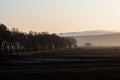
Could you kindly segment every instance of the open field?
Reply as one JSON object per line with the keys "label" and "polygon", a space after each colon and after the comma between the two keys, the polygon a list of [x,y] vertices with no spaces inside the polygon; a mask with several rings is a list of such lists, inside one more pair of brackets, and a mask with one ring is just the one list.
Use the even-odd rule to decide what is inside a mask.
{"label": "open field", "polygon": [[71,59],[72,58],[74,59],[79,58],[77,59],[82,58],[92,58],[90,57],[95,58],[101,57],[100,58],[104,57],[105,58],[110,58],[108,57],[113,58],[119,58],[120,56],[120,47],[84,47],[82,48],[70,49],[58,51],[54,51],[43,53],[33,54],[32,57],[48,58],[58,58],[56,59],[61,58],[66,58],[64,59],[69,58]]}
{"label": "open field", "polygon": [[46,53],[32,55],[28,57],[20,57],[16,56],[6,57],[1,57],[0,60],[0,80],[40,80],[111,80],[120,79],[120,48],[115,48],[117,47],[112,48],[108,47],[110,48],[82,48],[67,50],[57,51]]}

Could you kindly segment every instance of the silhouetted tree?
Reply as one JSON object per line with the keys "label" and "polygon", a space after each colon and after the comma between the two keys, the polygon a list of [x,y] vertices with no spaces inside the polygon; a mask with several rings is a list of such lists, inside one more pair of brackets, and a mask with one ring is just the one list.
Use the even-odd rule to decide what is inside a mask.
{"label": "silhouetted tree", "polygon": [[86,43],[85,44],[86,47],[91,47],[93,45],[89,42],[88,42]]}
{"label": "silhouetted tree", "polygon": [[4,24],[0,24],[0,49],[1,47],[0,52],[3,53],[8,53],[8,46],[9,42],[8,44],[10,37],[10,32]]}
{"label": "silhouetted tree", "polygon": [[0,51],[1,55],[3,53],[5,55],[11,55],[13,54],[18,55],[19,53],[28,52],[40,51],[53,50],[58,50],[62,49],[71,48],[75,47],[77,42],[76,41],[74,38],[70,37],[65,37],[67,38],[58,36],[55,34],[50,34],[47,32],[38,33],[33,31],[31,31],[28,33],[19,32],[19,29],[15,28],[11,28],[13,29],[10,31],[9,30],[4,24],[0,24]]}

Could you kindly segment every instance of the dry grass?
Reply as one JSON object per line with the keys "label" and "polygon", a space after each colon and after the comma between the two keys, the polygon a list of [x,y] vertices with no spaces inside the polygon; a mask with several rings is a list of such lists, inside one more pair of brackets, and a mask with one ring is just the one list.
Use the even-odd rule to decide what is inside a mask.
{"label": "dry grass", "polygon": [[58,51],[54,51],[43,53],[39,53],[31,55],[32,57],[47,58],[74,58],[89,57],[98,57],[113,58],[119,58],[120,56],[120,47],[92,47],[90,48],[81,48],[71,49]]}

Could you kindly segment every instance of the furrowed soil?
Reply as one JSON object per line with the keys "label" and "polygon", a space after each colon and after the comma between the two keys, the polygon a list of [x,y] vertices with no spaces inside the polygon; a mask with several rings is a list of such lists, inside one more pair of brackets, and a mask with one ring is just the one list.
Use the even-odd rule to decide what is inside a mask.
{"label": "furrowed soil", "polygon": [[0,61],[0,80],[113,80],[120,79],[120,48],[116,47],[111,47],[107,48],[81,48],[64,50],[58,51],[54,51],[43,53],[37,53],[33,55],[27,56],[1,56]]}

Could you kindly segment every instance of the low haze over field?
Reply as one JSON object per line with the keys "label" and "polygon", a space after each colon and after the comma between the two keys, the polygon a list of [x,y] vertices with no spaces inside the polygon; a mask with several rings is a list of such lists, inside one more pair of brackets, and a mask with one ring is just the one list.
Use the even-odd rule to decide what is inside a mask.
{"label": "low haze over field", "polygon": [[95,31],[90,31],[76,32],[62,33],[58,34],[59,36],[68,37],[73,37],[77,40],[77,44],[79,47],[82,46],[87,46],[84,44],[89,43],[92,45],[90,46],[96,46],[100,47],[105,46],[120,46],[120,33],[118,32],[114,32],[99,30],[93,30]]}
{"label": "low haze over field", "polygon": [[120,4],[119,6],[120,0],[0,0],[0,22],[5,24],[8,25],[9,28],[16,27],[23,31],[27,31],[28,32],[30,30],[36,31],[38,32],[47,31],[51,33],[55,32],[59,33],[64,32],[70,32],[94,30],[101,30],[116,31],[120,31],[119,29],[120,27]]}

